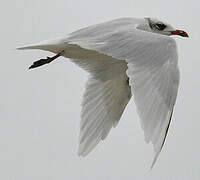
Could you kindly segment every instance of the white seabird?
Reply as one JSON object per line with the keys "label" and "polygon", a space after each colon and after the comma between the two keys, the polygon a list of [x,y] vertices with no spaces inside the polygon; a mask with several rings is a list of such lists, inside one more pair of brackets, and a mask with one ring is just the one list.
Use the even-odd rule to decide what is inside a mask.
{"label": "white seabird", "polygon": [[178,57],[175,39],[168,36],[175,35],[179,35],[188,38],[188,34],[184,31],[175,29],[170,25],[159,20],[150,18],[139,19],[135,18],[123,18],[87,27],[72,33],[63,38],[47,41],[32,45],[20,48],[18,49],[38,49],[52,52],[57,55],[39,60],[33,63],[30,69],[38,67],[51,62],[60,56],[68,58],[85,70],[90,73],[85,92],[82,105],[80,132],[80,136],[79,155],[84,156],[88,154],[100,141],[105,139],[111,128],[117,125],[126,106],[133,94],[134,99],[144,132],[146,143],[151,142],[154,148],[155,156],[152,166],[152,168],[164,144],[172,116],[174,106],[176,100],[179,83]]}

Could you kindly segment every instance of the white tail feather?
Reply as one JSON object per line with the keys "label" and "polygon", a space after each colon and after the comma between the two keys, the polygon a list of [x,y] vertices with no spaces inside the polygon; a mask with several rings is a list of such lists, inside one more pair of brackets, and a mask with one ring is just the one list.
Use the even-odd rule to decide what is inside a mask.
{"label": "white tail feather", "polygon": [[58,53],[65,48],[67,43],[63,40],[65,39],[52,39],[54,40],[43,41],[36,44],[33,44],[26,46],[18,48],[16,49],[19,50],[35,49],[36,49],[48,51],[55,53]]}

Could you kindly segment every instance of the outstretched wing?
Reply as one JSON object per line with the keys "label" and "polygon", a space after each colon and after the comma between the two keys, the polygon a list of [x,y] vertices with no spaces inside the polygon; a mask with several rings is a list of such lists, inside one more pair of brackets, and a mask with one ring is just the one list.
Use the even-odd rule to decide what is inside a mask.
{"label": "outstretched wing", "polygon": [[155,156],[152,166],[152,168],[164,144],[172,116],[173,110],[177,95],[179,82],[179,71],[177,65],[177,56],[175,42],[171,41],[167,41],[159,42],[152,47],[150,44],[145,47],[146,49],[137,56],[138,60],[131,59],[127,59],[128,67],[127,74],[130,79],[131,90],[134,95],[135,102],[137,107],[138,113],[141,119],[142,127],[144,131],[145,137],[146,142],[152,142],[154,146]]}
{"label": "outstretched wing", "polygon": [[130,87],[126,83],[121,77],[103,82],[98,80],[91,77],[87,83],[86,89],[83,100],[82,107],[83,105],[81,116],[80,139],[79,154],[83,156],[87,155],[99,142],[100,140],[104,140],[108,134],[111,128],[116,126],[119,121],[124,110],[131,97]]}
{"label": "outstretched wing", "polygon": [[94,56],[93,54],[92,59],[87,58],[85,59],[83,54],[81,59],[70,59],[75,63],[90,73],[90,76],[87,82],[86,87],[85,93],[83,97],[81,117],[80,136],[79,155],[84,156],[88,154],[100,141],[105,139],[109,132],[111,128],[117,125],[125,108],[131,97],[131,91],[130,87],[128,83],[128,78],[126,74],[127,64],[125,61],[118,61],[111,58],[108,61],[108,57],[102,55],[102,56],[97,53]]}
{"label": "outstretched wing", "polygon": [[[155,162],[163,146],[167,133],[172,116],[174,105],[176,100],[179,82],[179,78],[178,61],[176,45],[175,41],[169,37],[139,30],[136,29],[134,23],[128,23],[125,27],[117,29],[112,32],[100,33],[94,37],[87,36],[85,31],[72,34],[72,36],[68,38],[68,43],[77,44],[83,48],[97,51],[99,53],[105,54],[119,60],[125,60],[128,64],[127,74],[130,79],[129,82],[131,87],[131,91],[134,96],[134,99],[144,132],[146,142],[150,142],[154,145],[155,157],[152,166]],[[96,32],[93,28],[91,31]]]}

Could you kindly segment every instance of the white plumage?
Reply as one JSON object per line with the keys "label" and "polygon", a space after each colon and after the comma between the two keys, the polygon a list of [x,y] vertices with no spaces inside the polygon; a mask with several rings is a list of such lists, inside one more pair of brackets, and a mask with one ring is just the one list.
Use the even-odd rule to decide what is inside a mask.
{"label": "white plumage", "polygon": [[155,155],[154,164],[161,150],[164,143],[171,119],[174,106],[176,100],[179,82],[179,76],[177,52],[175,40],[166,35],[177,34],[185,37],[188,35],[183,31],[175,30],[169,25],[163,23],[166,26],[162,31],[155,25],[163,22],[157,20],[148,18],[144,19],[127,18],[123,18],[88,27],[72,33],[65,38],[43,42],[38,44],[25,47],[18,49],[37,49],[46,50],[57,54],[61,52],[62,56],[69,58],[75,63],[91,74],[87,83],[82,105],[80,132],[80,139],[79,154],[83,156],[87,155],[100,141],[105,139],[111,128],[116,126],[124,110],[132,95],[134,99],[144,132],[145,136],[145,141],[153,144]]}

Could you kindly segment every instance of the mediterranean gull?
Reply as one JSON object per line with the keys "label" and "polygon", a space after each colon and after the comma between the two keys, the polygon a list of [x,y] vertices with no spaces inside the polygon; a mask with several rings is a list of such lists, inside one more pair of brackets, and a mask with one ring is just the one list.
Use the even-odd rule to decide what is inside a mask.
{"label": "mediterranean gull", "polygon": [[170,25],[159,20],[151,18],[123,18],[87,27],[74,32],[62,38],[46,41],[17,49],[38,49],[52,52],[57,55],[41,59],[35,62],[28,68],[32,69],[51,62],[61,56],[68,58],[73,62],[88,72],[90,75],[86,85],[82,106],[80,129],[80,134],[79,155],[85,156],[102,140],[106,138],[111,128],[117,125],[127,104],[133,95],[139,117],[140,117],[142,129],[144,130],[145,140],[148,144],[150,141],[153,145],[155,156],[151,167],[153,167],[164,144],[171,120],[176,99],[179,83],[179,74],[177,49],[175,40],[168,36],[175,35],[179,35],[183,37],[189,37],[185,31],[175,29]]}

